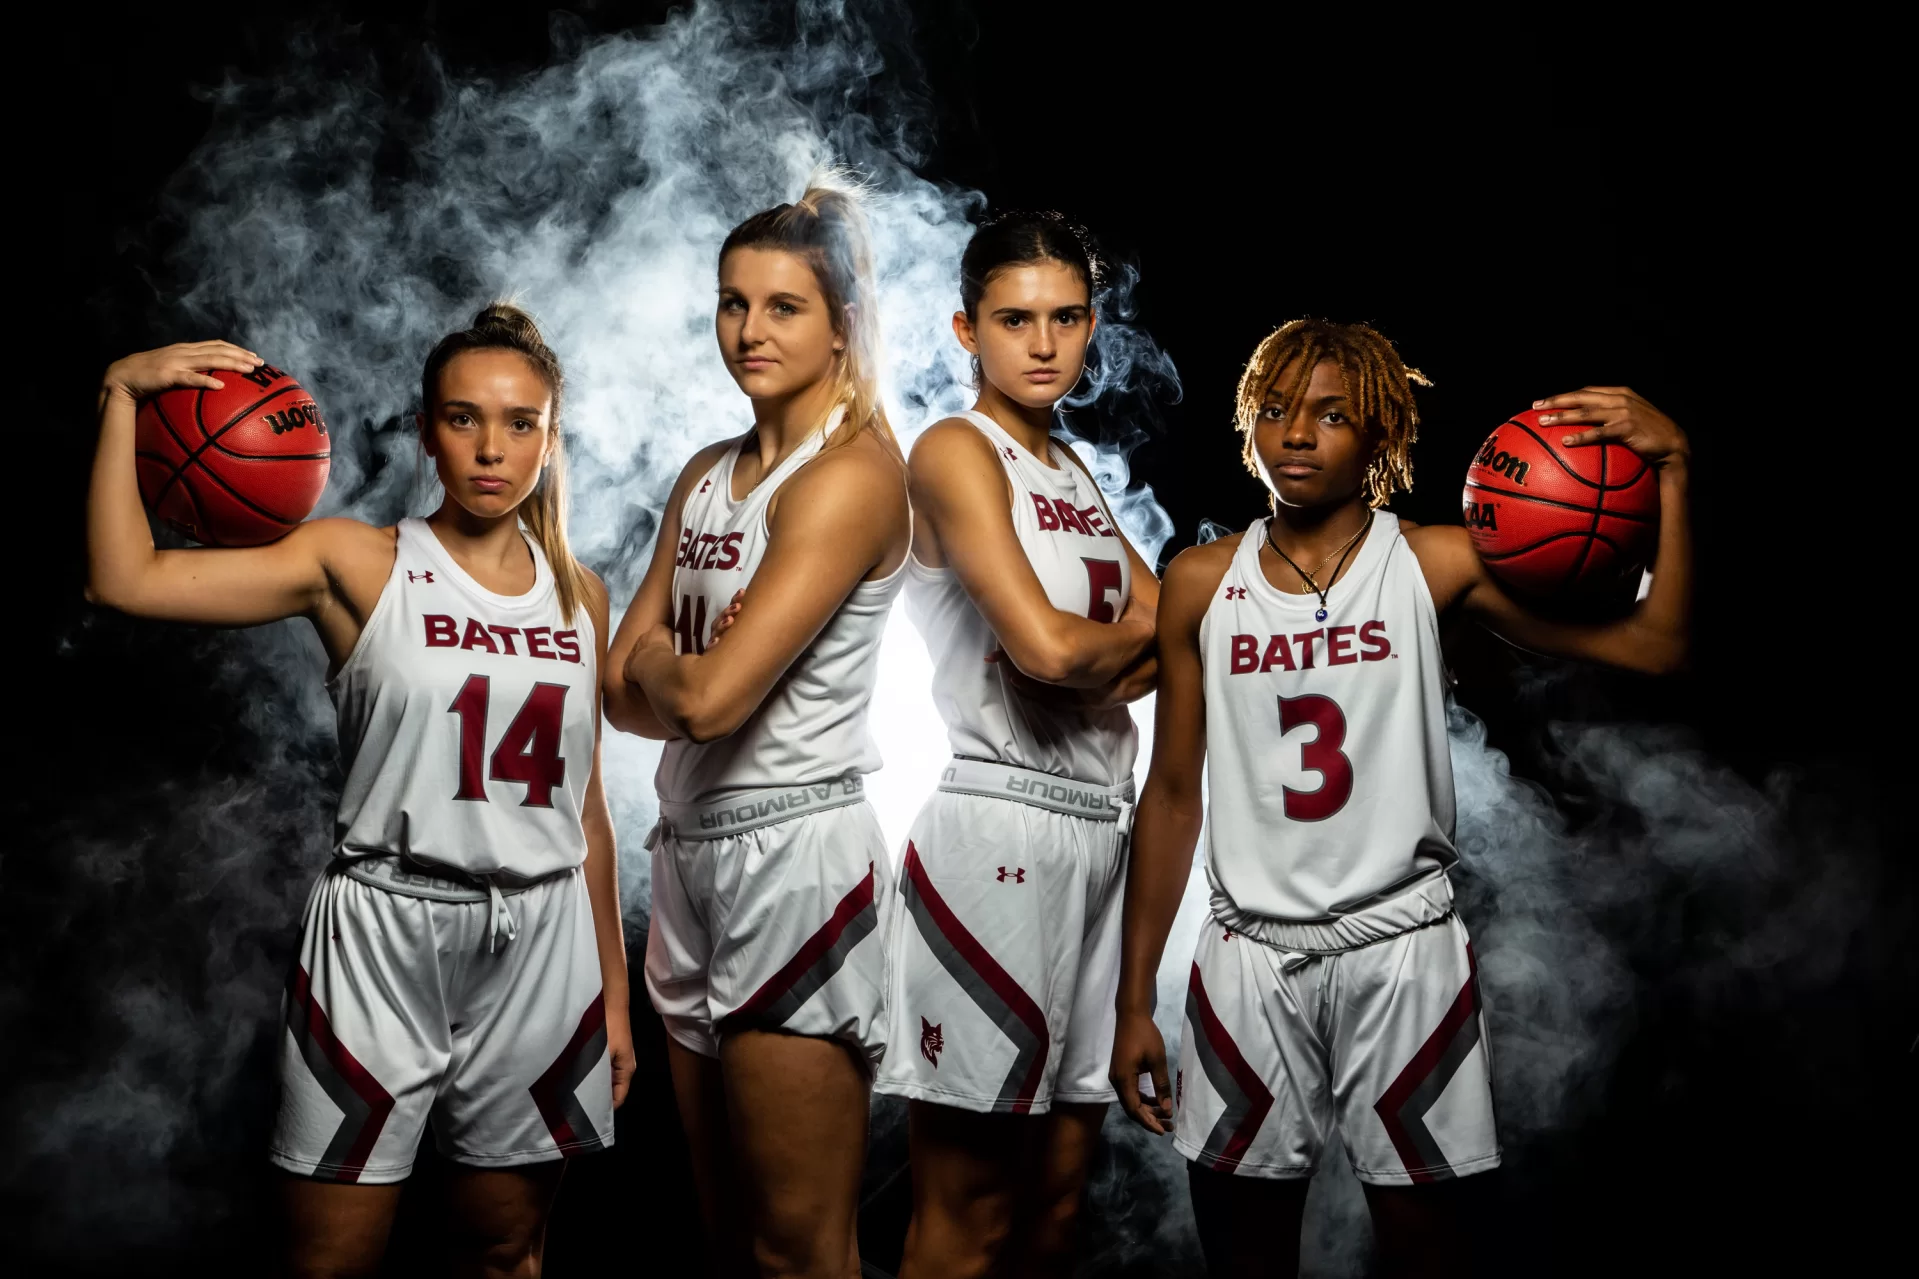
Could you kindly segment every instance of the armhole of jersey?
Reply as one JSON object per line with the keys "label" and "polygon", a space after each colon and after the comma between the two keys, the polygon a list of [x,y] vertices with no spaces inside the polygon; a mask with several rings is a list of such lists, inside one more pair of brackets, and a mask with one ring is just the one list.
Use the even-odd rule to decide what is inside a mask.
{"label": "armhole of jersey", "polygon": [[[1239,562],[1239,558],[1251,532],[1251,526],[1241,534],[1241,543],[1235,547],[1219,579],[1215,584],[1201,617],[1196,638],[1198,642],[1203,677],[1207,642],[1214,607],[1223,600],[1219,589],[1231,576]],[[1258,571],[1256,558],[1252,570]]]}
{"label": "armhole of jersey", "polygon": [[401,556],[402,521],[395,524],[393,549],[394,557],[387,579],[352,648],[337,670],[326,679],[325,684],[330,691],[351,670],[369,645],[369,636],[393,606],[391,601],[397,593],[393,587],[398,574]]}
{"label": "armhole of jersey", "polygon": [[1422,564],[1406,538],[1402,527],[1396,521],[1394,529],[1396,544],[1388,549],[1389,555],[1398,553],[1403,548],[1406,555],[1411,561],[1412,570],[1417,582],[1418,597],[1422,599],[1436,641],[1439,631],[1440,615]]}

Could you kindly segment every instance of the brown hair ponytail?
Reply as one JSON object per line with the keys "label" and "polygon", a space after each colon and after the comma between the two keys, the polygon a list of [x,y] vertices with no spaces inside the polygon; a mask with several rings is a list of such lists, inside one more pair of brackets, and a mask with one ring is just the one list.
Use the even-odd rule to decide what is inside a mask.
{"label": "brown hair ponytail", "polygon": [[806,261],[816,278],[845,345],[836,379],[836,402],[845,408],[845,418],[826,443],[830,447],[850,442],[861,430],[875,430],[896,453],[899,448],[885,413],[878,387],[879,356],[877,298],[870,234],[859,189],[834,170],[816,174],[798,200],[757,213],[733,229],[722,244],[719,260],[736,248],[770,248],[790,252]]}
{"label": "brown hair ponytail", "polygon": [[494,302],[481,309],[469,328],[445,336],[428,356],[422,376],[422,406],[430,418],[438,396],[441,373],[455,356],[469,351],[504,350],[516,352],[528,360],[546,383],[552,399],[548,425],[554,439],[541,476],[532,494],[517,509],[522,525],[541,548],[553,572],[562,617],[570,624],[585,593],[586,571],[572,555],[567,540],[566,459],[560,430],[564,377],[558,357],[546,343],[530,314],[506,302]]}

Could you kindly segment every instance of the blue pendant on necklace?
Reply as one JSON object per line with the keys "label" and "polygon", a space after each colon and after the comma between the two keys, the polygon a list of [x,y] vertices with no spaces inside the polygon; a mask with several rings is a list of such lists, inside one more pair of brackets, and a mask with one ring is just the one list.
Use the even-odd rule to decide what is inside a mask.
{"label": "blue pendant on necklace", "polygon": [[1328,611],[1323,607],[1315,611],[1315,620],[1322,623],[1326,621],[1328,616]]}

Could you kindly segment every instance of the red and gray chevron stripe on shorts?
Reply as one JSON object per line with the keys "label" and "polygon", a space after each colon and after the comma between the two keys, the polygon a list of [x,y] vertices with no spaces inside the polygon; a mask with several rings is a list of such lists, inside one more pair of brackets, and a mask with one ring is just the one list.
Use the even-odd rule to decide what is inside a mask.
{"label": "red and gray chevron stripe on shorts", "polygon": [[1415,1183],[1442,1181],[1457,1177],[1423,1120],[1480,1038],[1479,1002],[1476,979],[1476,956],[1468,943],[1469,975],[1444,1017],[1374,1106],[1405,1168]]}
{"label": "red and gray chevron stripe on shorts", "polygon": [[866,875],[838,904],[830,917],[773,976],[763,983],[745,1003],[721,1020],[721,1030],[727,1032],[743,1029],[784,1027],[808,1000],[842,968],[850,952],[877,927],[876,882],[871,861]]}
{"label": "red and gray chevron stripe on shorts", "polygon": [[1187,1022],[1198,1030],[1194,1042],[1209,1083],[1226,1104],[1201,1149],[1201,1161],[1215,1171],[1230,1172],[1238,1167],[1273,1104],[1273,1096],[1245,1058],[1216,1014],[1204,989],[1198,963],[1191,968],[1186,1006]]}
{"label": "red and gray chevron stripe on shorts", "polygon": [[542,1118],[560,1149],[568,1154],[603,1149],[604,1142],[577,1098],[577,1089],[607,1051],[603,992],[592,1001],[565,1047],[528,1090]]}
{"label": "red and gray chevron stripe on shorts", "polygon": [[287,1006],[288,1026],[311,1072],[334,1103],[345,1113],[313,1173],[314,1178],[349,1183],[357,1182],[394,1105],[394,1099],[337,1037],[323,1008],[312,993],[310,976],[303,966],[296,966],[288,992]]}
{"label": "red and gray chevron stripe on shorts", "polygon": [[1029,1113],[1045,1071],[1050,1038],[1043,1012],[962,923],[936,890],[913,844],[909,841],[902,874],[902,892],[920,934],[950,975],[1014,1045],[1015,1059],[995,1102],[996,1112]]}

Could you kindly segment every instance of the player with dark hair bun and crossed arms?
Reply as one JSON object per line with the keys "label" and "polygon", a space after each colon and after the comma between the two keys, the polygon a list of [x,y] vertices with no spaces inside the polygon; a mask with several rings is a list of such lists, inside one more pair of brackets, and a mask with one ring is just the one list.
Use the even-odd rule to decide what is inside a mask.
{"label": "player with dark hair bun and crossed arms", "polygon": [[[1688,660],[1692,587],[1687,438],[1670,419],[1628,388],[1594,387],[1540,401],[1541,425],[1566,429],[1566,446],[1621,443],[1658,470],[1661,521],[1650,593],[1625,615],[1601,623],[1545,619],[1516,602],[1488,575],[1460,526],[1417,527],[1380,509],[1395,488],[1409,487],[1416,372],[1371,328],[1306,320],[1285,325],[1261,343],[1240,382],[1237,413],[1245,463],[1271,490],[1273,517],[1176,557],[1166,573],[1158,617],[1159,688],[1153,758],[1138,814],[1128,879],[1112,1080],[1127,1114],[1184,1154],[1209,1271],[1218,1276],[1294,1276],[1305,1190],[1329,1138],[1343,1140],[1375,1221],[1384,1274],[1463,1275],[1468,1252],[1455,1179],[1499,1164],[1485,1031],[1472,948],[1452,905],[1454,798],[1438,618],[1456,608],[1516,646],[1652,674],[1674,673]],[[1201,829],[1204,769],[1210,910],[1188,978],[1179,1072],[1170,1089],[1163,1041],[1154,1021],[1157,970]]]}
{"label": "player with dark hair bun and crossed arms", "polygon": [[183,344],[127,357],[108,368],[88,512],[89,598],[132,615],[209,626],[249,626],[304,615],[325,649],[345,768],[331,860],[309,897],[280,1040],[281,1103],[270,1146],[289,1220],[288,1272],[302,1277],[376,1273],[402,1190],[429,1120],[441,1151],[457,1166],[449,1198],[468,1271],[491,1276],[538,1274],[547,1219],[566,1157],[612,1144],[614,1114],[633,1072],[613,830],[599,775],[599,676],[609,632],[606,590],[567,550],[560,422],[562,368],[530,317],[497,303],[437,345],[424,367],[419,435],[446,493],[434,515],[381,528],[348,518],[306,521],[274,544],[243,549],[156,550],[135,481],[135,402],[173,387],[221,388],[223,375],[253,372],[260,358],[227,342]]}

